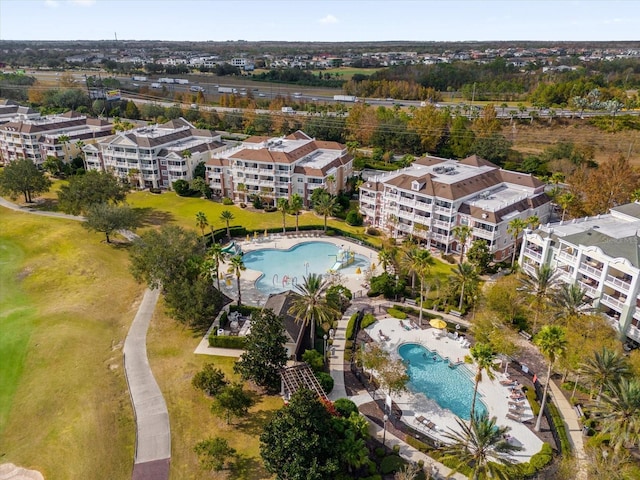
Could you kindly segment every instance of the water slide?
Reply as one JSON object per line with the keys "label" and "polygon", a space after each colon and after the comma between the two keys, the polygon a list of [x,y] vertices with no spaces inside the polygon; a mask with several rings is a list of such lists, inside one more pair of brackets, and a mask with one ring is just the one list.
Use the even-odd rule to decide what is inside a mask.
{"label": "water slide", "polygon": [[225,253],[232,254],[234,255],[238,253],[237,250],[237,248],[235,242],[231,242],[230,244],[225,247],[223,247],[222,252]]}

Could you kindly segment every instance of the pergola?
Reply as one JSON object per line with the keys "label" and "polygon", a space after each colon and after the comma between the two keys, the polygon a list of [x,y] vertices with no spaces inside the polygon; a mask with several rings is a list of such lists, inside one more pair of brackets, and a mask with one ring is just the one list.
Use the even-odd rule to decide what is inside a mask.
{"label": "pergola", "polygon": [[321,385],[310,367],[307,363],[301,363],[293,366],[283,368],[280,373],[282,384],[282,395],[287,402],[293,394],[300,389],[307,389],[316,393],[321,400],[329,401]]}

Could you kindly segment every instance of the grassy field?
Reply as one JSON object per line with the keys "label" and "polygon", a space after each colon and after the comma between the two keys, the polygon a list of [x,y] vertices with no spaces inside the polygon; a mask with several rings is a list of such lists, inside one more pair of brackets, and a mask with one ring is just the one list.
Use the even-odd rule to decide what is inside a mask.
{"label": "grassy field", "polygon": [[242,471],[234,475],[233,478],[253,480],[268,478],[268,474],[263,469],[259,454],[259,443],[258,436],[273,411],[282,406],[282,398],[275,396],[256,396],[258,403],[251,409],[250,416],[246,419],[235,419],[231,425],[226,425],[226,421],[213,415],[210,410],[212,400],[191,385],[192,376],[207,363],[212,363],[223,370],[228,379],[237,379],[232,369],[235,359],[226,357],[196,356],[193,352],[201,338],[195,336],[190,330],[183,328],[163,313],[164,309],[160,302],[153,318],[147,340],[150,363],[166,400],[170,417],[172,443],[171,478],[186,480],[205,478],[205,474],[199,465],[197,456],[192,450],[196,443],[209,437],[225,437],[231,446],[241,453]]}
{"label": "grassy field", "polygon": [[142,290],[128,275],[126,251],[102,244],[100,235],[87,233],[77,222],[46,218],[0,209],[0,222],[3,226],[0,236],[0,332],[0,459],[40,470],[47,479],[69,478],[116,479],[131,476],[135,432],[132,411],[122,368],[121,347]]}

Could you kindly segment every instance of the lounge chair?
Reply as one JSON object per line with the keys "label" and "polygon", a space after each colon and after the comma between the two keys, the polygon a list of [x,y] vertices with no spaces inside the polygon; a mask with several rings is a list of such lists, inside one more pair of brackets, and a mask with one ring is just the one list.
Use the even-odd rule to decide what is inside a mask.
{"label": "lounge chair", "polygon": [[426,419],[423,415],[415,417],[414,422],[419,424],[423,424],[423,423]]}
{"label": "lounge chair", "polygon": [[431,430],[435,430],[436,428],[436,426],[434,422],[425,419],[422,423],[423,423],[424,426]]}
{"label": "lounge chair", "polygon": [[509,406],[513,406],[520,407],[524,406],[525,401],[510,401],[508,402]]}
{"label": "lounge chair", "polygon": [[506,416],[507,418],[515,421],[522,422],[522,417],[521,419],[520,415],[509,413],[507,413]]}
{"label": "lounge chair", "polygon": [[499,383],[504,386],[514,386],[518,384],[517,380],[501,380]]}

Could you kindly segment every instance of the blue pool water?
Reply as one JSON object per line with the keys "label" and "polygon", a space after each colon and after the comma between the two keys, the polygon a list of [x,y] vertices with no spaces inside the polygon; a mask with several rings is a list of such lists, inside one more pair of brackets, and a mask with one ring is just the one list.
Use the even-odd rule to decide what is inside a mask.
{"label": "blue pool water", "polygon": [[[311,273],[325,274],[334,266],[340,248],[332,243],[314,241],[302,243],[287,250],[273,249],[263,249],[247,252],[243,257],[244,264],[249,269],[260,271],[264,274],[256,281],[256,286],[261,292],[269,294],[294,289],[294,284],[303,282],[303,277]],[[354,263],[338,271],[344,274],[353,274],[358,267],[363,271],[369,267],[369,261],[365,256],[356,254]]]}
{"label": "blue pool water", "polygon": [[[409,386],[412,391],[419,392],[436,401],[440,407],[450,410],[459,417],[466,420],[470,419],[470,412],[473,395],[474,383],[472,379],[472,374],[464,364],[450,368],[448,360],[444,359],[437,354],[418,344],[404,344],[397,349],[399,354],[404,360],[409,362],[408,369],[408,374],[410,378]],[[480,400],[480,394],[477,395],[475,411],[477,415],[487,411],[486,406]]]}

